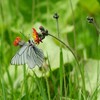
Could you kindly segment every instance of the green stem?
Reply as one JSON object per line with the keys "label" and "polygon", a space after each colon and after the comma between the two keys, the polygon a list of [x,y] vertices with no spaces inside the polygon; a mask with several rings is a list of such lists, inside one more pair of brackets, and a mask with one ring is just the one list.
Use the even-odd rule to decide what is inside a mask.
{"label": "green stem", "polygon": [[58,19],[56,19],[57,25],[58,35],[58,39],[59,37],[59,28]]}
{"label": "green stem", "polygon": [[64,75],[63,68],[64,70],[63,61],[63,55],[62,48],[60,48],[60,66],[59,70],[60,78],[60,100],[62,100],[63,92],[63,73]]}
{"label": "green stem", "polygon": [[[87,17],[88,22],[93,24],[93,25],[95,28],[97,33],[97,37],[96,41],[97,51],[96,50],[97,54],[98,60],[100,56],[99,55],[99,40],[100,34],[100,30],[96,22],[93,17]],[[99,71],[99,59],[97,63],[98,64],[97,67],[97,84],[96,82],[97,88],[99,85],[99,74],[100,76]],[[96,93],[96,94],[95,98],[97,99],[98,95],[98,88],[96,90],[96,92],[95,91],[93,95]]]}
{"label": "green stem", "polygon": [[76,61],[78,66],[80,67],[77,57],[72,49],[62,41],[56,37],[48,33],[48,35],[54,38],[64,45],[67,46],[65,47],[69,49],[69,50],[73,55]]}
{"label": "green stem", "polygon": [[76,53],[76,32],[75,28],[76,30],[75,25],[75,21],[74,12],[73,8],[72,1],[70,0],[70,2],[72,13],[72,18],[74,29],[73,28],[74,36],[74,49]]}
{"label": "green stem", "polygon": [[26,70],[26,66],[24,64],[23,70],[24,76],[24,80],[25,90],[26,96],[26,100],[29,100],[29,95],[28,90],[27,77]]}
{"label": "green stem", "polygon": [[93,21],[93,24],[96,29],[98,35],[99,33],[100,35],[100,31],[96,23],[96,22]]}
{"label": "green stem", "polygon": [[65,45],[67,49],[68,47],[68,49],[73,55],[77,63],[79,71],[80,71],[81,76],[83,85],[83,87],[85,92],[85,86],[84,73],[82,71],[79,63],[77,57],[72,49],[62,41],[58,38],[54,36],[53,35],[48,33],[48,35],[54,38],[64,45],[64,47]]}
{"label": "green stem", "polygon": [[48,80],[46,74],[45,68],[43,68],[43,69],[45,76],[45,77],[47,88],[48,100],[51,100],[50,95],[50,89]]}
{"label": "green stem", "polygon": [[[93,19],[93,24],[97,32],[97,39],[96,43],[97,47],[97,57],[99,58],[99,41],[100,31],[95,21]],[[99,60],[97,62],[98,66],[97,64],[97,88],[99,84],[99,74],[100,76],[99,71]],[[96,99],[98,95],[98,91],[96,97]]]}

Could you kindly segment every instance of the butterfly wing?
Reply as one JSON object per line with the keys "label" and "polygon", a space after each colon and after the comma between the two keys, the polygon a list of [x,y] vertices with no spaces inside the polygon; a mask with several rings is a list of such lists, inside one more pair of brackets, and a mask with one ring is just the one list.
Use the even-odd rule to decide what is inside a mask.
{"label": "butterfly wing", "polygon": [[33,52],[33,50],[31,46],[28,48],[27,61],[27,63],[30,69],[31,68],[32,68],[36,66],[34,55],[32,52]]}
{"label": "butterfly wing", "polygon": [[43,64],[44,56],[43,51],[35,46],[33,47],[36,58],[36,63],[39,67],[40,66]]}
{"label": "butterfly wing", "polygon": [[12,59],[11,62],[12,65],[18,65],[25,64],[27,61],[27,54],[28,48],[28,44],[26,44],[28,43],[24,44],[21,48],[15,55]]}
{"label": "butterfly wing", "polygon": [[32,68],[36,66],[36,65],[40,67],[43,63],[44,55],[42,51],[43,50],[38,49],[34,44],[34,46],[30,46],[28,50],[27,63],[31,69]]}
{"label": "butterfly wing", "polygon": [[36,66],[37,65],[40,67],[42,65],[44,57],[44,55],[42,51],[43,50],[38,49],[31,40],[29,44],[29,42],[24,44],[21,48],[15,55],[12,59],[11,62],[11,64],[16,65],[26,64],[27,63],[30,68],[32,68]]}

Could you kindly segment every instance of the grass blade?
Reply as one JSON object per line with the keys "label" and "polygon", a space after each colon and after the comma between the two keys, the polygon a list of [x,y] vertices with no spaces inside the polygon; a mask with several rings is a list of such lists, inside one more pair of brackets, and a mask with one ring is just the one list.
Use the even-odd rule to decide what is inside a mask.
{"label": "grass blade", "polygon": [[60,100],[62,100],[62,93],[63,81],[63,55],[62,48],[60,48],[60,69],[59,67],[60,71],[59,69],[60,77]]}

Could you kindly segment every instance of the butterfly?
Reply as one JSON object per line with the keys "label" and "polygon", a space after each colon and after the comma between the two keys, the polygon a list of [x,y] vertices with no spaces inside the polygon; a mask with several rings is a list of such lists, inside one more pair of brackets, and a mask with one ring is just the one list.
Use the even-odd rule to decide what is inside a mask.
{"label": "butterfly", "polygon": [[[30,39],[30,40],[28,40],[28,42],[25,42],[24,41],[20,39],[20,37],[16,37],[16,39],[14,40],[14,46],[20,46],[21,47],[20,50],[14,55],[14,57],[11,59],[11,63],[12,65],[23,65],[23,64],[27,64],[29,66],[29,68],[31,68],[31,69],[34,68],[36,65],[40,67],[42,66],[44,60],[44,54],[43,54],[43,51],[41,49],[37,48],[37,46],[35,45],[35,43],[33,42],[33,40]],[[35,33],[35,34],[33,33],[35,37],[35,34],[36,34],[36,37],[35,38],[37,37],[38,38],[39,38],[38,35]],[[38,42],[39,43],[39,40],[34,42]]]}

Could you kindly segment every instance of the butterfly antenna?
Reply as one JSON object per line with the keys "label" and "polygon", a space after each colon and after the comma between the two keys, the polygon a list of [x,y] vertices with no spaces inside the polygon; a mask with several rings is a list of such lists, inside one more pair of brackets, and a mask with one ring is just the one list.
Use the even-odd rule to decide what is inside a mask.
{"label": "butterfly antenna", "polygon": [[23,36],[25,38],[28,40],[28,39],[20,30],[20,32]]}

